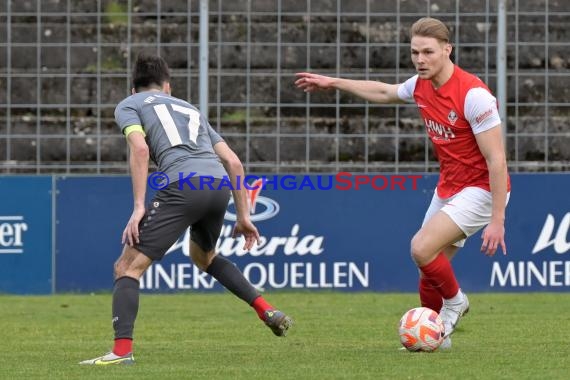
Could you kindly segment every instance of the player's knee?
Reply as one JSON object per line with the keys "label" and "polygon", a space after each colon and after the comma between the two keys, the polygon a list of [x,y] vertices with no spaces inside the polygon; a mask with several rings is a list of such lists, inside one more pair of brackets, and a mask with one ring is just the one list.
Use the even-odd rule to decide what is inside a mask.
{"label": "player's knee", "polygon": [[121,277],[125,276],[126,268],[126,267],[122,262],[121,260],[117,260],[114,264],[114,278],[117,279]]}
{"label": "player's knee", "polygon": [[202,271],[206,271],[204,270],[208,267],[204,267],[204,265],[198,256],[197,258],[196,255],[191,255],[191,259],[194,265],[200,269]]}
{"label": "player's knee", "polygon": [[206,271],[212,262],[212,261],[215,256],[212,251],[211,255],[210,252],[206,253],[192,253],[191,251],[191,258],[194,264],[195,265],[202,271]]}
{"label": "player's knee", "polygon": [[194,259],[193,261],[196,266],[202,271],[206,271],[207,269],[210,265],[212,261],[211,259],[199,258],[201,259]]}
{"label": "player's knee", "polygon": [[191,250],[190,255],[190,257],[195,266],[197,266],[200,270],[205,271],[204,264],[202,256],[204,255],[195,252],[194,250]]}
{"label": "player's knee", "polygon": [[422,241],[422,237],[417,234],[411,239],[410,250],[411,256],[416,264],[421,265],[428,257],[428,253],[425,248],[425,244]]}
{"label": "player's knee", "polygon": [[215,250],[213,247],[208,249],[203,248],[202,245],[191,239],[190,246],[190,257],[195,266],[197,266],[200,270],[205,271],[207,270],[215,256]]}

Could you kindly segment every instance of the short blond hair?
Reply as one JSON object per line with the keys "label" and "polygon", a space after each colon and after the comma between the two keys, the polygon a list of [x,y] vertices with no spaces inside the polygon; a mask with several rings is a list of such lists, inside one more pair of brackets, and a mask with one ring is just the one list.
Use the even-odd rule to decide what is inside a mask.
{"label": "short blond hair", "polygon": [[428,17],[425,17],[418,20],[411,26],[410,31],[410,38],[415,36],[428,37],[434,38],[441,42],[450,43],[450,33],[448,28],[444,23],[437,19]]}

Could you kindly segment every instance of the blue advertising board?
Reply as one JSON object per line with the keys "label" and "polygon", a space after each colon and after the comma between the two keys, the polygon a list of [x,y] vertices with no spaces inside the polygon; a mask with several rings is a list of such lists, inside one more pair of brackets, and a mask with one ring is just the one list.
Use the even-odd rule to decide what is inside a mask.
{"label": "blue advertising board", "polygon": [[52,176],[16,177],[0,176],[0,198],[2,203],[0,207],[0,292],[5,293],[28,294],[46,294],[52,292]]}
{"label": "blue advertising board", "polygon": [[[430,200],[429,188],[433,188],[434,178],[418,176],[416,189],[412,190],[411,182],[407,189],[379,191],[369,186],[363,186],[358,190],[353,189],[339,190],[334,187],[327,190],[319,190],[319,178],[315,176],[306,177],[280,176],[276,184],[268,184],[257,195],[252,219],[256,224],[262,236],[260,244],[248,252],[242,250],[242,240],[231,238],[233,216],[230,205],[217,247],[218,252],[235,263],[254,286],[262,290],[271,289],[329,289],[345,291],[374,290],[401,291],[402,277],[413,278],[417,273],[409,257],[408,242],[421,220],[423,204]],[[187,233],[171,250],[163,262],[152,267],[142,279],[141,286],[145,289],[160,290],[180,288],[201,290],[216,289],[216,283],[188,263],[188,250],[189,234]],[[324,178],[321,183],[323,188],[327,187],[329,180]],[[418,214],[409,222],[410,213]]]}
{"label": "blue advertising board", "polygon": [[526,174],[524,175],[512,175],[512,191],[506,214],[506,234],[507,256],[499,252],[490,260],[478,252],[481,244],[480,233],[470,239],[454,266],[464,288],[479,291],[570,291],[570,174]]}
{"label": "blue advertising board", "polygon": [[[410,257],[408,243],[421,224],[437,181],[437,175],[370,176],[333,178],[333,186],[327,190],[328,178],[313,176],[282,176],[269,176],[270,180],[262,190],[252,196],[254,209],[252,218],[262,234],[261,244],[248,252],[241,250],[242,241],[231,237],[234,215],[230,204],[217,246],[218,252],[234,262],[254,285],[262,290],[283,289],[323,289],[345,291],[396,291],[415,292],[417,288],[417,270]],[[570,260],[563,258],[569,253],[570,205],[568,194],[570,175],[566,174],[512,175],[513,191],[507,211],[506,233],[507,255],[497,254],[492,259],[480,253],[480,232],[470,238],[453,262],[461,286],[468,292],[491,291],[566,291],[570,289]],[[97,291],[111,289],[113,263],[121,252],[121,233],[131,213],[132,199],[130,178],[124,177],[104,177],[74,178],[58,178],[56,291]],[[152,292],[221,290],[220,286],[208,275],[199,271],[189,260],[189,234],[185,233],[162,260],[156,263],[141,277],[141,289]]]}
{"label": "blue advertising board", "polygon": [[130,216],[132,204],[132,194],[130,178],[123,177],[56,177],[57,192],[56,264],[55,292],[74,292],[107,290],[113,287],[113,263],[119,257],[122,248],[121,234]]}

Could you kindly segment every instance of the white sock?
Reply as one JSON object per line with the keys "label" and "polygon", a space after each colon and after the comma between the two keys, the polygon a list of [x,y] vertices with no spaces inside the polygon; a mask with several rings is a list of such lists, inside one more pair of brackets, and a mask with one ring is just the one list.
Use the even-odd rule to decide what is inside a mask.
{"label": "white sock", "polygon": [[457,294],[453,297],[449,299],[446,299],[445,302],[455,304],[463,302],[464,296],[461,290],[462,289],[459,289]]}

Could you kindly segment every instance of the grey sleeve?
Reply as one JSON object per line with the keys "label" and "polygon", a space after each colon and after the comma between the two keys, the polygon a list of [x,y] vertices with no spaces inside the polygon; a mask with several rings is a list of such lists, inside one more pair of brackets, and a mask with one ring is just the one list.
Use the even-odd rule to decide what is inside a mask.
{"label": "grey sleeve", "polygon": [[137,108],[138,108],[134,100],[130,97],[118,104],[115,110],[115,119],[117,124],[122,131],[127,127],[133,125],[142,125],[141,119],[138,113]]}
{"label": "grey sleeve", "polygon": [[220,142],[224,142],[224,139],[213,129],[209,123],[207,123],[208,133],[209,134],[212,145],[212,147],[216,145],[216,144]]}

